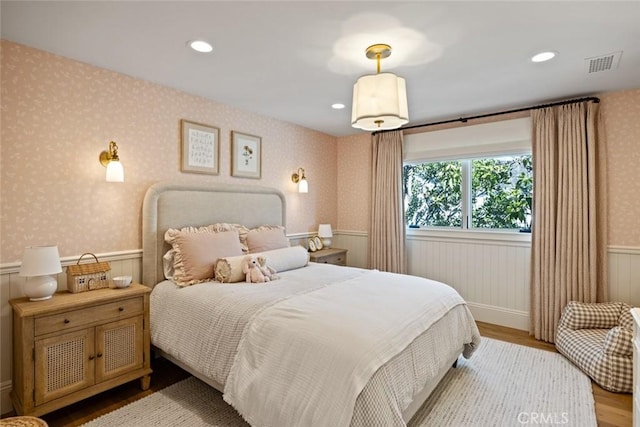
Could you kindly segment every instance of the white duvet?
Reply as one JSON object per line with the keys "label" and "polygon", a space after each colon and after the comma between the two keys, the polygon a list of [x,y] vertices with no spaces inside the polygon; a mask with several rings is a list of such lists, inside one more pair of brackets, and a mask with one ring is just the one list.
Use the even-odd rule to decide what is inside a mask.
{"label": "white duvet", "polygon": [[346,426],[350,424],[356,399],[376,370],[410,344],[413,340],[454,307],[465,303],[456,291],[443,284],[412,276],[403,276],[400,282],[395,274],[372,271],[357,278],[331,284],[279,302],[260,311],[252,318],[241,339],[236,359],[229,374],[224,391],[224,399],[236,408],[241,415],[254,426]]}
{"label": "white duvet", "polygon": [[[156,285],[151,295],[151,342],[200,377],[226,391],[228,399],[255,425],[285,426],[310,424],[294,421],[294,417],[323,417],[316,425],[329,425],[313,401],[335,392],[347,397],[336,408],[336,418],[353,426],[406,426],[402,414],[417,393],[464,348],[464,357],[469,357],[479,342],[479,334],[469,310],[456,292],[447,286],[419,278],[378,273],[373,275],[367,270],[312,263],[307,267],[280,273],[281,279],[262,285],[240,283],[234,284],[206,283],[180,288],[168,280]],[[282,348],[282,373],[274,369],[273,374],[285,378],[283,383],[273,382],[273,389],[263,388],[260,382],[272,382],[265,374],[265,363],[275,367],[278,363],[266,347]],[[355,351],[346,350],[347,362],[337,362],[326,369],[327,361],[339,356],[324,356],[333,340],[341,352],[346,340]],[[255,413],[265,410],[279,414],[289,421],[267,422]],[[383,319],[400,321],[399,331],[384,330]],[[322,353],[321,360],[308,362],[300,356],[307,352]],[[267,408],[254,408],[254,404],[273,394],[273,399]],[[374,352],[366,349],[380,348],[383,352],[372,360],[358,359]],[[395,283],[401,277],[410,281],[405,284],[391,284],[385,289],[386,277]],[[293,321],[292,326],[284,324],[278,313]],[[345,381],[348,369],[354,369],[353,380]],[[411,299],[412,307],[404,309],[402,299]],[[359,329],[366,323],[374,328],[367,333]],[[338,385],[328,384],[330,378],[338,378]],[[321,330],[329,328],[337,332],[328,335]],[[296,348],[289,345],[295,340],[302,344]],[[318,319],[331,319],[323,327]],[[353,394],[362,389],[353,405]],[[374,299],[378,300],[376,308],[369,307]],[[408,311],[419,312],[412,320]],[[309,311],[315,306],[320,306],[320,312]],[[296,332],[295,338],[282,334]],[[316,336],[321,336],[319,342],[310,339]],[[384,363],[395,352],[396,356]],[[427,300],[436,305],[426,305]]]}

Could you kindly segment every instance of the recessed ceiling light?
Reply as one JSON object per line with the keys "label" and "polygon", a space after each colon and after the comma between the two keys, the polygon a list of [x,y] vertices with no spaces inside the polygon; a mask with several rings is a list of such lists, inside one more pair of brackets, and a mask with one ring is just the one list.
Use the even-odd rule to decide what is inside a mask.
{"label": "recessed ceiling light", "polygon": [[212,51],[213,49],[212,45],[205,41],[201,40],[192,40],[194,41],[189,41],[188,44],[193,50],[203,53],[208,53]]}
{"label": "recessed ceiling light", "polygon": [[335,103],[331,105],[331,108],[336,109],[344,109],[345,107],[345,105],[341,103]]}
{"label": "recessed ceiling light", "polygon": [[544,51],[546,52],[541,52],[533,56],[531,59],[532,62],[544,62],[549,60],[555,57],[557,53],[552,51]]}

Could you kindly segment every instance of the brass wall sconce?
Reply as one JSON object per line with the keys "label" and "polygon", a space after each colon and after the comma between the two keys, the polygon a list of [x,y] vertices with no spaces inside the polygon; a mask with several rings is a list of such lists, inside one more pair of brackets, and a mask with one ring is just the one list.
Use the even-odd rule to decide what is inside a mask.
{"label": "brass wall sconce", "polygon": [[308,193],[308,183],[304,173],[304,169],[302,168],[298,168],[297,172],[292,174],[291,178],[294,183],[298,184],[298,192],[301,193]]}
{"label": "brass wall sconce", "polygon": [[106,182],[124,182],[124,172],[123,167],[118,156],[118,148],[117,144],[113,140],[109,144],[109,149],[101,152],[99,158],[100,162],[106,169]]}

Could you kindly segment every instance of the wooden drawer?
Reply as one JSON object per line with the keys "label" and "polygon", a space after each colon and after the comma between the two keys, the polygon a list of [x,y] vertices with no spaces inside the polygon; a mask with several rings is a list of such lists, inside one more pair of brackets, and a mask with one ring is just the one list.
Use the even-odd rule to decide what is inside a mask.
{"label": "wooden drawer", "polygon": [[346,266],[346,254],[332,254],[334,255],[329,255],[318,258],[317,262],[319,263],[323,263]]}
{"label": "wooden drawer", "polygon": [[43,335],[48,333],[68,330],[97,322],[113,320],[120,318],[142,313],[144,308],[143,296],[129,299],[100,305],[37,318],[35,320],[35,336]]}

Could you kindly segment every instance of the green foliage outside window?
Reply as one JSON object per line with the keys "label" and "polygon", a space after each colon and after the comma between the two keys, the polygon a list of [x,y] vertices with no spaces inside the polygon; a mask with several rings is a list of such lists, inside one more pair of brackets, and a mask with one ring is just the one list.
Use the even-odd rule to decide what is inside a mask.
{"label": "green foliage outside window", "polygon": [[441,226],[460,227],[462,224],[461,161],[451,161],[449,162],[441,162],[425,163],[414,165],[404,165],[405,218],[406,224],[423,227],[432,226]]}
{"label": "green foliage outside window", "polygon": [[478,228],[511,229],[530,227],[532,192],[532,161],[530,155],[493,158],[442,162],[433,162],[404,166],[405,218],[407,225],[426,227],[442,226],[451,227],[462,227],[462,207],[463,203],[462,190],[462,167],[464,162],[470,162],[471,170],[471,227]]}
{"label": "green foliage outside window", "polygon": [[495,228],[499,229],[528,228],[530,224],[532,193],[532,164],[531,155],[498,158],[476,159],[472,161],[472,226],[480,228]]}

